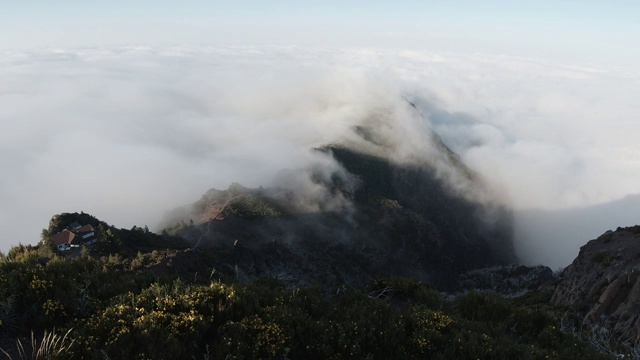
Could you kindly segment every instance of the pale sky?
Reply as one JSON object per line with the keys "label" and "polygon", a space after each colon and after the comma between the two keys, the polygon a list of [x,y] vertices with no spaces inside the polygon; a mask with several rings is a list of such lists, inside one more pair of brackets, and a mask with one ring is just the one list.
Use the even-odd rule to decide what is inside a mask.
{"label": "pale sky", "polygon": [[538,58],[631,65],[640,61],[640,2],[636,1],[517,1],[365,1],[193,1],[78,1],[0,0],[0,49],[121,45],[179,45],[183,44],[232,45],[278,45],[397,48],[485,53]]}

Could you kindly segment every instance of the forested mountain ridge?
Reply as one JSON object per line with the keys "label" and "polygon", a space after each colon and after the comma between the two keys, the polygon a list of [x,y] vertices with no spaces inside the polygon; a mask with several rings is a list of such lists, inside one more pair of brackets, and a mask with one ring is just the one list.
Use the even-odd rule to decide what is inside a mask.
{"label": "forested mountain ridge", "polygon": [[[280,178],[297,186],[249,189],[235,183],[225,191],[211,189],[196,203],[170,212],[160,235],[144,226],[121,230],[86,213],[65,213],[53,216],[38,245],[18,245],[0,258],[0,347],[8,358],[21,358],[20,349],[41,349],[46,359],[103,359],[114,358],[175,359],[385,359],[392,358],[477,359],[606,359],[614,356],[638,359],[637,342],[620,338],[603,316],[620,307],[618,300],[605,300],[610,287],[632,277],[622,268],[599,286],[603,300],[594,305],[567,301],[571,284],[601,267],[573,265],[555,277],[549,268],[518,266],[512,244],[510,211],[498,202],[486,201],[490,190],[440,142],[435,142],[444,161],[463,186],[451,186],[449,176],[428,163],[399,162],[372,151],[362,151],[334,144],[315,150],[340,166],[289,170]],[[612,241],[634,229],[620,229],[595,241],[618,246],[615,251],[598,252],[591,260],[602,265],[632,264],[635,258],[622,261],[617,254],[626,251],[633,241]],[[88,227],[98,242],[73,245],[61,252],[54,242],[61,231]],[[626,294],[635,294],[630,281],[618,286]],[[358,129],[366,141],[378,141],[368,132]],[[617,317],[632,325],[626,312]]]}

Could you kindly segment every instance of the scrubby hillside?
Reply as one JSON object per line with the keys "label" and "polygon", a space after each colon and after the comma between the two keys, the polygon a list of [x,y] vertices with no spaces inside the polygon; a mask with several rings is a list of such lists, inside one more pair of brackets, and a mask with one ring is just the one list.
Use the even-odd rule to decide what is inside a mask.
{"label": "scrubby hillside", "polygon": [[[449,297],[418,281],[402,278],[378,278],[361,287],[341,286],[329,288],[318,285],[291,288],[273,277],[261,277],[249,282],[219,273],[216,268],[226,256],[215,249],[181,249],[178,242],[167,235],[160,236],[139,228],[124,231],[99,222],[98,227],[111,235],[101,235],[97,244],[42,258],[43,245],[16,247],[0,261],[0,346],[9,358],[21,358],[15,339],[30,353],[32,346],[44,352],[41,358],[52,359],[366,359],[404,358],[465,359],[608,359],[572,334],[561,332],[559,325],[562,310],[549,305],[549,293],[534,292],[516,299],[505,299],[494,293],[474,292],[455,298]],[[54,217],[52,224],[62,228],[81,218],[72,214]],[[110,244],[119,244],[116,252],[108,253]]]}

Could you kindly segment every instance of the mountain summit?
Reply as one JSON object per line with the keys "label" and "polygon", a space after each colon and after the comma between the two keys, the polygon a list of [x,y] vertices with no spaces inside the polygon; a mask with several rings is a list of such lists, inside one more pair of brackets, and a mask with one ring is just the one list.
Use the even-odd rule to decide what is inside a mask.
{"label": "mountain summit", "polygon": [[[365,128],[355,129],[369,147],[330,145],[315,150],[318,154],[329,158],[338,165],[329,170],[319,167],[283,172],[279,178],[287,186],[270,188],[249,189],[235,183],[224,191],[211,189],[196,203],[173,211],[167,215],[165,224],[176,224],[166,229],[188,240],[194,247],[216,247],[228,251],[220,260],[238,277],[254,278],[263,275],[271,275],[293,285],[320,282],[327,285],[364,284],[377,276],[393,275],[417,278],[442,289],[454,288],[459,275],[473,269],[517,262],[512,243],[511,215],[507,208],[495,202],[483,201],[490,191],[436,136],[440,162],[445,161],[461,180],[456,185],[450,182],[451,177],[433,163],[410,161],[402,162],[384,157],[382,151],[370,151],[376,148],[379,140]],[[466,190],[461,192],[461,182]]]}

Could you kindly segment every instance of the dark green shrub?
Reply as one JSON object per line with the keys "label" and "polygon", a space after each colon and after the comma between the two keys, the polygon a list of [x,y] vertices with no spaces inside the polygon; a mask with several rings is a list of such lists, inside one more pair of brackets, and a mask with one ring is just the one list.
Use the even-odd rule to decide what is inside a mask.
{"label": "dark green shrub", "polygon": [[370,296],[382,299],[395,299],[408,300],[412,302],[433,308],[441,308],[445,302],[439,292],[427,285],[419,281],[411,279],[398,277],[389,277],[375,280],[367,287],[370,292]]}
{"label": "dark green shrub", "polygon": [[600,251],[592,257],[592,261],[599,264],[606,266],[610,265],[613,261],[614,257],[607,252],[605,251]]}
{"label": "dark green shrub", "polygon": [[216,348],[216,354],[219,358],[232,359],[272,359],[278,356],[287,354],[289,350],[286,346],[289,340],[281,328],[279,324],[272,322],[266,322],[258,316],[252,315],[244,318],[238,322],[230,321],[224,324],[219,331],[222,340]]}
{"label": "dark green shrub", "polygon": [[459,298],[456,302],[456,306],[460,314],[465,318],[469,320],[486,322],[490,323],[501,322],[505,320],[510,314],[512,310],[512,306],[509,301],[503,298],[497,294],[492,292],[482,292],[472,291]]}

